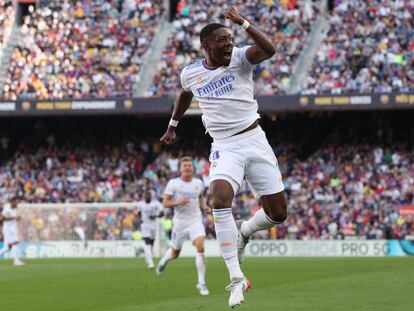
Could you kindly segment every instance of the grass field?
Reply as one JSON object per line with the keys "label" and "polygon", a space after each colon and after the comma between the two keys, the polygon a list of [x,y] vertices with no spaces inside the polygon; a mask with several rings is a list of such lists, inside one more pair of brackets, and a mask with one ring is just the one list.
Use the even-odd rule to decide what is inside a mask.
{"label": "grass field", "polygon": [[[223,289],[228,282],[228,276],[223,261],[218,258],[207,258],[207,282],[210,292],[209,296],[201,297],[196,290],[196,273],[193,258],[182,258],[170,263],[162,277],[155,276],[154,271],[147,270],[144,264],[144,259],[135,259],[61,259],[27,260],[28,265],[24,267],[15,267],[7,260],[0,260],[0,311],[7,311],[105,311],[166,310],[170,311],[203,310],[231,310],[227,306],[228,293]],[[354,311],[365,310],[414,310],[414,256],[403,258],[248,258],[243,265],[244,272],[251,279],[253,290],[245,295],[246,301],[238,310],[350,310]]]}

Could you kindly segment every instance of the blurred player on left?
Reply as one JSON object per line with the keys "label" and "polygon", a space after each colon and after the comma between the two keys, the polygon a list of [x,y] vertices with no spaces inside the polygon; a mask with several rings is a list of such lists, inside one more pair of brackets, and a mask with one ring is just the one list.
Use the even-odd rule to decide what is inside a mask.
{"label": "blurred player on left", "polygon": [[152,248],[154,243],[156,232],[156,217],[163,217],[163,205],[157,200],[152,200],[152,195],[150,191],[146,191],[145,194],[144,201],[140,201],[138,206],[138,210],[141,214],[142,224],[141,226],[142,236],[145,242],[144,249],[144,254],[148,269],[154,269],[153,257]]}
{"label": "blurred player on left", "polygon": [[23,266],[26,264],[19,259],[19,254],[17,230],[17,222],[21,217],[17,215],[18,197],[13,197],[9,203],[4,204],[2,213],[3,229],[4,246],[0,251],[0,257],[11,249],[11,254],[14,261],[14,266]]}

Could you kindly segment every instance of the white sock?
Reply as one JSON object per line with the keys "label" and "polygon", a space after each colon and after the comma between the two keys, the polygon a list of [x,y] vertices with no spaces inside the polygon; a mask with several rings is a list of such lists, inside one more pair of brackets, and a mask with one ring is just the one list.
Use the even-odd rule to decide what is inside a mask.
{"label": "white sock", "polygon": [[9,251],[9,248],[6,246],[4,246],[0,251],[0,256],[4,254],[8,251]]}
{"label": "white sock", "polygon": [[198,284],[205,284],[205,275],[206,269],[204,253],[197,253],[196,256],[195,261],[197,269],[198,277]]}
{"label": "white sock", "polygon": [[148,244],[145,244],[144,247],[144,253],[145,259],[149,267],[150,266],[154,266],[153,259],[152,250],[152,246]]}
{"label": "white sock", "polygon": [[164,255],[161,260],[160,259],[159,265],[166,265],[168,261],[170,261],[172,258],[173,260],[172,255],[172,250],[173,249],[169,248]]}
{"label": "white sock", "polygon": [[253,234],[258,231],[269,229],[278,224],[281,224],[278,222],[274,221],[267,216],[264,211],[262,207],[261,209],[256,212],[254,216],[249,219],[249,220],[242,223],[241,230],[242,235],[246,237],[250,237]]}
{"label": "white sock", "polygon": [[15,245],[12,245],[11,253],[12,257],[15,260],[13,261],[18,261],[20,256],[19,255],[19,249],[17,244],[13,244]]}
{"label": "white sock", "polygon": [[238,232],[231,208],[225,209],[213,209],[213,213],[215,224],[215,231],[222,255],[224,259],[230,275],[230,279],[235,278],[240,278],[244,277],[239,265],[238,259],[237,244]]}

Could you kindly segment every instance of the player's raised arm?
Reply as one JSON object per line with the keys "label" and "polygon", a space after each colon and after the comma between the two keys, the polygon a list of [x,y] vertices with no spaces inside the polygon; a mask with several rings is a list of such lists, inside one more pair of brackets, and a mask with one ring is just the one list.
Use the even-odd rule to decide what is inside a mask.
{"label": "player's raised arm", "polygon": [[239,14],[235,7],[229,7],[224,14],[225,18],[226,18],[237,24],[241,26],[253,40],[255,42],[255,46],[251,46],[251,47],[247,49],[246,54],[247,59],[253,64],[258,64],[268,59],[274,55],[276,51],[272,43],[266,35],[260,30],[251,24],[246,20],[242,17]]}
{"label": "player's raised arm", "polygon": [[193,92],[182,89],[177,97],[174,107],[172,117],[169,123],[167,130],[160,140],[163,143],[169,145],[174,143],[176,136],[175,130],[179,122],[184,114],[187,110],[190,105],[193,98]]}

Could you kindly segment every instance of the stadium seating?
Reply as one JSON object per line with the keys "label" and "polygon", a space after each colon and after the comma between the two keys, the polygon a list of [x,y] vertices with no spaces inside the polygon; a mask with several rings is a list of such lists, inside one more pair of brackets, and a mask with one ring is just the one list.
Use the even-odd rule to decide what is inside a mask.
{"label": "stadium seating", "polygon": [[[21,42],[13,52],[2,95],[3,99],[32,98],[44,99],[121,96],[132,96],[134,82],[139,81],[143,55],[147,50],[157,29],[157,24],[164,12],[162,1],[138,1],[128,0],[123,2],[94,0],[90,2],[54,1],[44,8],[31,9],[21,29]],[[369,2],[359,1],[339,1],[333,13],[329,16],[330,26],[306,76],[301,86],[302,94],[328,93],[413,91],[414,87],[414,39],[413,4],[409,1],[374,0]],[[257,66],[254,71],[256,94],[261,95],[284,94],[295,62],[303,49],[308,43],[309,34],[320,11],[318,6],[309,0],[259,1],[252,0],[233,2],[241,9],[240,13],[268,34],[276,47],[277,53],[272,59]],[[224,20],[222,11],[215,9],[227,4],[226,0],[208,1],[180,1],[173,25],[172,34],[160,60],[158,71],[146,96],[175,96],[180,88],[179,74],[184,66],[203,56],[199,40],[199,32],[203,26],[212,21],[218,21],[230,26],[229,21]],[[11,1],[2,1],[3,16],[0,37],[0,48],[9,34],[12,11]],[[236,47],[252,43],[239,27],[232,26]]]}
{"label": "stadium seating", "polygon": [[13,52],[3,94],[4,99],[30,98],[47,99],[65,98],[131,96],[133,84],[137,81],[142,63],[142,57],[152,40],[160,17],[164,11],[161,0],[153,1],[141,1],[127,0],[118,6],[119,1],[107,1],[95,0],[86,2],[76,1],[55,1],[47,7],[36,9],[30,8],[31,14],[26,16],[21,31],[21,41]]}
{"label": "stadium seating", "polygon": [[[329,116],[302,119],[288,117],[279,121],[277,131],[269,130],[275,126],[271,121],[264,120],[264,127],[278,157],[288,196],[289,215],[287,221],[275,230],[260,233],[257,237],[286,239],[328,239],[358,237],[370,239],[387,238],[401,238],[414,232],[414,219],[403,219],[398,212],[401,205],[414,205],[414,151],[407,138],[398,137],[400,132],[410,136],[410,130],[402,115],[397,118],[402,124],[385,126],[391,120],[373,116],[369,121],[364,113],[360,117],[334,118],[327,123]],[[150,135],[137,128],[136,133],[123,130],[122,140],[108,133],[116,129],[115,124],[107,123],[98,130],[92,121],[89,127],[79,124],[71,129],[70,135],[82,132],[81,139],[71,138],[65,130],[63,136],[48,136],[46,141],[35,142],[41,127],[28,137],[33,147],[22,143],[0,166],[0,197],[4,202],[11,193],[20,193],[26,202],[86,202],[137,201],[145,188],[150,188],[161,198],[168,179],[177,175],[179,156],[185,154],[193,154],[196,174],[203,179],[208,197],[208,142],[202,137],[199,122],[186,120],[180,128],[186,135],[187,148],[182,140],[174,150],[161,151],[157,133]],[[121,210],[110,218],[112,225],[105,224],[105,218],[96,218],[97,224],[89,227],[102,228],[93,238],[132,238],[123,232],[124,217],[132,217],[127,210]],[[253,196],[247,185],[242,185],[242,191],[233,202],[233,211],[237,218],[247,218],[259,208],[260,204]],[[214,236],[212,215],[205,217],[208,237]],[[306,131],[291,129],[292,120],[300,122]],[[149,120],[156,130],[161,128],[162,121]],[[366,127],[358,120],[365,120],[371,131],[359,136]],[[100,140],[99,132],[109,140]],[[134,229],[139,223],[139,219],[134,219]],[[372,122],[385,124],[378,128]],[[350,119],[354,120],[353,126],[349,127]]]}
{"label": "stadium seating", "polygon": [[[320,150],[304,161],[296,161],[288,171],[285,180],[289,201],[289,215],[287,221],[278,227],[277,238],[304,239],[334,239],[358,236],[370,239],[391,238],[399,239],[412,232],[413,220],[407,221],[399,216],[398,206],[413,203],[414,153],[404,149],[394,150],[386,148],[348,145],[343,147],[327,147]],[[32,202],[89,202],[130,201],[137,200],[146,186],[151,186],[160,197],[166,184],[167,176],[176,176],[176,158],[166,153],[161,153],[155,161],[142,170],[141,162],[123,150],[116,154],[113,149],[103,154],[97,151],[77,150],[73,153],[63,149],[55,153],[40,149],[30,155],[16,154],[1,171],[6,167],[12,168],[13,175],[3,173],[0,177],[0,183],[18,187],[23,192],[25,200]],[[98,217],[96,226],[87,226],[102,228],[105,232],[96,232],[96,239],[113,236],[115,230],[118,234],[117,238],[126,238],[122,230],[124,220],[130,213],[122,208],[114,217],[109,219]],[[260,206],[246,186],[245,192],[233,201],[234,213],[239,217],[247,217],[257,211]],[[197,174],[207,182],[208,162],[204,156],[195,161]],[[209,215],[205,220],[210,238],[213,234],[213,219]],[[271,238],[271,232],[258,234],[264,238]],[[116,227],[104,222],[110,220]]]}
{"label": "stadium seating", "polygon": [[384,0],[360,1],[343,1],[338,5],[330,18],[330,27],[326,34],[325,39],[314,60],[313,65],[304,82],[302,92],[306,94],[360,92],[364,93],[377,92],[405,92],[414,90],[414,5],[412,1],[396,1]]}

